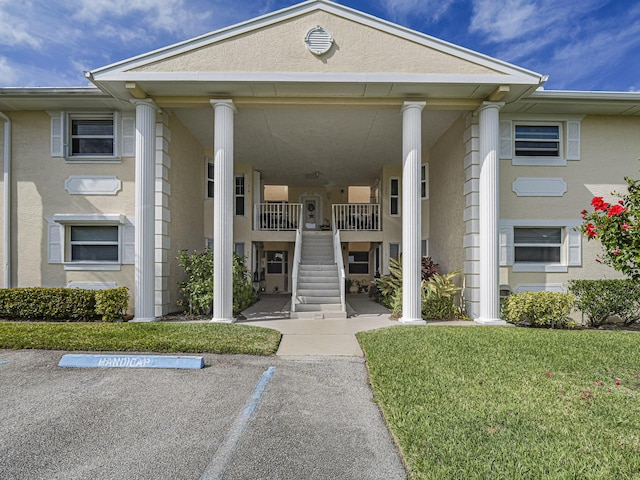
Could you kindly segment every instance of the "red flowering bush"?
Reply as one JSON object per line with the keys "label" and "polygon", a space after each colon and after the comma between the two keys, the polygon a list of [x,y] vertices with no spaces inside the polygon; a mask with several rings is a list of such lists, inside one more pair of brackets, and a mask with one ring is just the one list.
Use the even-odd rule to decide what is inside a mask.
{"label": "red flowering bush", "polygon": [[595,261],[611,266],[616,270],[635,280],[640,280],[640,181],[625,177],[628,187],[628,192],[624,194],[613,193],[619,196],[620,200],[613,204],[604,201],[603,197],[597,196],[591,200],[592,211],[583,210],[581,214],[584,221],[579,229],[588,239],[598,241],[602,244],[603,252]]}

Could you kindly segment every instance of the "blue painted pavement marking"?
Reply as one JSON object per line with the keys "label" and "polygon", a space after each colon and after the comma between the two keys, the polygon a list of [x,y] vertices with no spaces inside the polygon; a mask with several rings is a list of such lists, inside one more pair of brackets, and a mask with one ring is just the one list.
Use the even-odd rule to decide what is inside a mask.
{"label": "blue painted pavement marking", "polygon": [[6,364],[9,362],[7,361],[0,361],[0,365]]}
{"label": "blue painted pavement marking", "polygon": [[265,390],[275,371],[275,366],[270,366],[263,374],[246,403],[242,411],[235,420],[226,436],[212,458],[209,464],[200,478],[200,480],[221,480],[236,451],[241,439],[257,409]]}
{"label": "blue painted pavement marking", "polygon": [[174,356],[152,355],[129,355],[107,354],[64,354],[57,366],[62,367],[99,368],[163,368],[186,369],[200,369],[204,367],[204,361],[203,357],[195,356]]}

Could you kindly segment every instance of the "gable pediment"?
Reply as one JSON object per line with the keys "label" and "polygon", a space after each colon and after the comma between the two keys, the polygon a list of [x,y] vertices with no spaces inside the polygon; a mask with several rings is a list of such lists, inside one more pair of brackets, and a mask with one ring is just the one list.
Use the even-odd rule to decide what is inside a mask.
{"label": "gable pediment", "polygon": [[[399,36],[325,11],[314,11],[283,21],[167,57],[129,70],[135,72],[257,72],[370,73],[494,75],[502,72],[487,66]],[[334,43],[330,50],[322,55],[314,55],[304,43],[305,35],[316,26],[322,26],[333,36]]]}

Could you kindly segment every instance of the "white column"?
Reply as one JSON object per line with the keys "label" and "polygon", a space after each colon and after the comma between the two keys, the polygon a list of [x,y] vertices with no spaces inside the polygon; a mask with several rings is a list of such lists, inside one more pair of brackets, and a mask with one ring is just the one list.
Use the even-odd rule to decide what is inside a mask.
{"label": "white column", "polygon": [[235,108],[232,100],[210,100],[214,110],[214,235],[213,243],[214,269],[213,314],[212,322],[233,322],[233,286],[232,282],[233,256],[233,239],[234,183],[233,166],[234,118]]}
{"label": "white column", "polygon": [[136,139],[135,162],[135,273],[134,284],[135,322],[155,321],[155,300],[154,296],[155,278],[154,260],[155,210],[155,131],[156,115],[158,108],[152,100],[135,100],[131,102],[136,106]]}
{"label": "white column", "polygon": [[480,257],[479,261],[480,279],[480,316],[474,321],[485,324],[504,324],[505,322],[499,319],[499,250],[498,231],[499,209],[499,110],[505,104],[492,102],[484,102],[478,110],[479,118],[480,150],[479,205],[479,237]]}
{"label": "white column", "polygon": [[402,109],[403,119],[403,162],[402,185],[402,257],[403,281],[402,285],[403,297],[402,317],[399,322],[405,324],[425,324],[421,314],[421,203],[420,180],[422,152],[421,139],[421,116],[426,102],[405,102]]}

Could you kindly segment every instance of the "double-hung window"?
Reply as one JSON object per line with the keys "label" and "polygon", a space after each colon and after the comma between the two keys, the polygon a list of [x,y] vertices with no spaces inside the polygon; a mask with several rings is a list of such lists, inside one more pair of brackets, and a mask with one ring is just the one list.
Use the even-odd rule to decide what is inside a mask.
{"label": "double-hung window", "polygon": [[350,274],[369,274],[369,251],[350,251],[348,254],[348,269]]}
{"label": "double-hung window", "polygon": [[120,270],[120,265],[127,264],[133,264],[135,259],[135,234],[133,222],[123,215],[115,214],[56,214],[51,218],[47,219],[49,224],[48,247],[48,263],[53,264],[64,264],[64,270]]}
{"label": "double-hung window", "polygon": [[72,262],[119,262],[119,227],[116,225],[72,225],[68,227],[69,231],[69,243],[68,260]]}
{"label": "double-hung window", "polygon": [[565,166],[569,160],[580,160],[580,128],[582,117],[575,115],[527,115],[505,114],[500,116],[499,134],[500,138],[500,159],[511,159],[513,165],[522,166]]}
{"label": "double-hung window", "polygon": [[214,198],[214,164],[211,162],[207,162],[207,198]]}
{"label": "double-hung window", "polygon": [[64,157],[67,161],[78,162],[119,162],[122,157],[133,157],[135,153],[135,113],[114,111],[82,112],[48,111],[51,118],[51,157]]}
{"label": "double-hung window", "polygon": [[514,259],[516,263],[541,263],[560,264],[562,256],[561,253],[563,243],[562,232],[562,228],[558,227],[515,227],[513,232],[514,238]]}
{"label": "double-hung window", "polygon": [[516,157],[536,157],[557,158],[561,158],[561,126],[558,124],[522,124],[516,123],[514,128],[515,144],[515,153]]}
{"label": "double-hung window", "polygon": [[581,223],[575,220],[552,220],[533,219],[529,220],[500,220],[499,237],[500,265],[512,267],[514,272],[568,272],[568,267],[581,266],[581,254],[582,237],[581,232],[575,228]]}
{"label": "double-hung window", "polygon": [[245,179],[244,175],[240,175],[235,177],[235,216],[245,216]]}
{"label": "double-hung window", "polygon": [[390,205],[390,209],[389,214],[392,216],[398,216],[400,213],[400,182],[399,178],[390,178],[390,189],[389,193]]}
{"label": "double-hung window", "polygon": [[92,116],[89,117],[76,115],[71,116],[70,121],[70,157],[112,157],[115,153],[115,136],[114,119],[112,114],[108,115]]}

